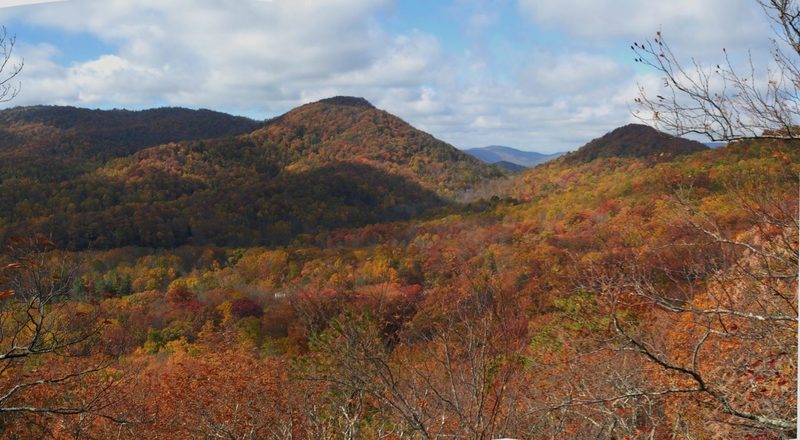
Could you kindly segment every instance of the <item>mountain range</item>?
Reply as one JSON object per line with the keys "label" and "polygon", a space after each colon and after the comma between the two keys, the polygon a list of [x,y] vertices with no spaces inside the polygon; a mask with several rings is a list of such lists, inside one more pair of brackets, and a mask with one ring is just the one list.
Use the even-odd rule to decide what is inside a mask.
{"label": "mountain range", "polygon": [[23,232],[46,231],[58,245],[71,249],[108,248],[131,245],[172,248],[183,244],[264,245],[284,244],[301,236],[312,237],[321,231],[413,218],[449,205],[466,191],[543,161],[571,164],[612,156],[653,156],[661,159],[704,149],[704,145],[667,135],[639,124],[622,127],[561,158],[499,146],[471,150],[472,154],[499,165],[489,165],[359,98],[339,96],[304,105],[270,120],[261,122],[207,110],[168,108],[140,111],[108,111],[48,106],[16,108],[0,112],[0,238]]}
{"label": "mountain range", "polygon": [[557,158],[564,154],[563,152],[548,154],[520,150],[515,148],[504,146],[495,145],[479,148],[470,148],[463,151],[487,163],[494,164],[513,171],[520,171],[519,167],[528,168]]}
{"label": "mountain range", "polygon": [[0,178],[23,177],[49,180],[73,177],[89,171],[114,158],[126,156],[145,148],[176,141],[204,139],[239,135],[251,132],[264,123],[209,110],[192,110],[181,108],[162,108],[139,111],[119,110],[104,111],[62,106],[33,106],[13,108],[0,112]]}
{"label": "mountain range", "polygon": [[0,179],[0,235],[36,230],[48,232],[59,245],[74,249],[115,247],[129,245],[170,247],[188,243],[211,243],[231,245],[285,243],[301,234],[313,234],[327,229],[409,218],[446,203],[459,192],[485,180],[504,176],[502,169],[487,165],[359,98],[336,97],[305,105],[264,123],[203,110],[161,109],[137,112],[88,110],[65,107],[18,108],[0,112],[0,129],[2,133]]}
{"label": "mountain range", "polygon": [[[737,406],[793,419],[796,388],[797,182],[800,152],[796,142],[748,140],[713,149],[639,125],[621,126],[568,154],[514,174],[486,164],[356,97],[335,97],[301,106],[265,122],[205,111],[162,109],[136,112],[47,107],[19,108],[0,112],[0,235],[7,246],[0,256],[0,320],[5,352],[25,356],[4,364],[0,403],[6,408],[55,408],[68,414],[0,411],[0,437],[24,438],[212,438],[446,437],[451,438],[685,438],[691,428],[699,438],[790,438],[726,416],[702,384]],[[88,413],[70,414],[76,403],[97,402]],[[754,376],[766,392],[752,392]]]}

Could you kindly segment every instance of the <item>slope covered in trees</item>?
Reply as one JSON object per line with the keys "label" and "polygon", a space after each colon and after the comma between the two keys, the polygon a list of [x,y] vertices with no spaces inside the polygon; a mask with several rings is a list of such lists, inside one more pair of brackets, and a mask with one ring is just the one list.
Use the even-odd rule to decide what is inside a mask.
{"label": "slope covered in trees", "polygon": [[524,151],[509,147],[496,145],[478,148],[470,148],[463,151],[485,162],[496,164],[505,162],[525,168],[532,167],[559,157],[565,153],[562,152],[547,154],[529,151]]}
{"label": "slope covered in trees", "polygon": [[34,178],[38,180],[56,181],[75,176],[96,167],[113,158],[127,156],[145,148],[170,142],[231,136],[247,133],[257,128],[261,123],[245,118],[207,110],[192,110],[180,108],[163,108],[140,111],[114,110],[109,111],[57,106],[16,107],[0,112],[0,178]]}
{"label": "slope covered in trees", "polygon": [[434,137],[413,127],[398,117],[377,109],[361,98],[343,97],[334,97],[299,107],[269,122],[262,128],[249,135],[253,141],[261,145],[279,145],[286,155],[285,159],[289,169],[305,169],[337,161],[352,161],[367,164],[410,179],[449,198],[485,180],[503,176],[499,169],[484,164],[477,159]]}
{"label": "slope covered in trees", "polygon": [[[58,362],[60,353],[45,354],[44,366],[55,375],[113,360],[109,368],[63,385],[17,394],[0,407],[54,405],[77,398],[94,405],[80,416],[0,412],[5,432],[62,436],[79,432],[97,437],[192,437],[217,435],[294,438],[437,438],[557,438],[786,437],[793,434],[796,399],[797,172],[800,159],[796,142],[750,141],[654,161],[650,156],[604,157],[576,164],[561,159],[522,173],[503,196],[434,217],[326,231],[285,246],[237,248],[192,245],[161,251],[132,247],[72,254],[81,266],[71,302],[58,314],[79,311],[98,324],[98,341],[73,348],[69,363]],[[180,162],[175,168],[202,175],[206,162]],[[130,164],[122,160],[105,172],[130,173]],[[22,362],[7,370],[8,377],[26,377]]]}
{"label": "slope covered in trees", "polygon": [[589,162],[597,158],[610,157],[645,157],[654,160],[663,160],[676,156],[696,152],[708,148],[699,142],[673,136],[642,124],[631,124],[618,128],[588,143],[576,151],[565,155],[564,160],[573,164]]}
{"label": "slope covered in trees", "polygon": [[[446,203],[446,199],[483,180],[501,176],[503,171],[486,165],[360,99],[340,97],[303,106],[266,123],[263,128],[238,136],[175,142],[145,148],[147,143],[180,135],[191,139],[213,134],[232,134],[253,126],[253,122],[218,114],[167,109],[148,112],[97,112],[65,108],[39,108],[10,111],[15,117],[6,130],[24,132],[34,125],[53,135],[52,139],[36,131],[25,140],[5,150],[15,160],[0,184],[0,236],[36,231],[50,234],[57,244],[70,249],[105,248],[130,245],[172,247],[188,243],[227,245],[285,244],[301,234],[314,234],[327,229],[411,218]],[[167,117],[152,121],[161,113],[190,119],[182,125]],[[29,167],[48,176],[40,178],[24,174]],[[50,173],[38,165],[43,160],[59,171]]]}
{"label": "slope covered in trees", "polygon": [[[24,235],[6,238],[0,257],[0,438],[460,439],[526,438],[574,439],[797,439],[797,402],[800,142],[796,132],[800,14],[795,1],[758,1],[778,34],[767,75],[760,79],[752,62],[741,76],[730,61],[711,70],[695,61],[684,68],[661,35],[632,45],[638,60],[664,76],[659,95],[640,88],[641,117],[679,133],[702,133],[731,142],[714,150],[640,126],[621,127],[563,158],[497,181],[498,169],[482,165],[359,98],[337,97],[309,104],[251,129],[213,138],[188,134],[188,138],[152,146],[147,126],[137,135],[84,123],[77,135],[59,121],[13,125],[1,142],[9,156],[0,179],[0,230]],[[0,102],[17,90],[0,80]],[[0,45],[10,59],[4,33]],[[107,139],[107,149],[91,140]]]}

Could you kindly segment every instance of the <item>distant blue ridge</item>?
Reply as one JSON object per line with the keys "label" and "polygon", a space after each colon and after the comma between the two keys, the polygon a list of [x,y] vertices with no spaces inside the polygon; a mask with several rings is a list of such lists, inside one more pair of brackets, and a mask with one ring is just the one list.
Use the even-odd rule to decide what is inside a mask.
{"label": "distant blue ridge", "polygon": [[548,154],[519,150],[511,147],[494,145],[485,147],[466,149],[463,151],[487,163],[494,164],[502,162],[518,165],[524,167],[531,167],[554,159],[564,154],[563,152]]}

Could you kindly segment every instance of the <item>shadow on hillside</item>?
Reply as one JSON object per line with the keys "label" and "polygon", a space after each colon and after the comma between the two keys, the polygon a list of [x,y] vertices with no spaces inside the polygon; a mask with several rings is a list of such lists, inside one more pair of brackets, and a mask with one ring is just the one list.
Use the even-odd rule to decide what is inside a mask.
{"label": "shadow on hillside", "polygon": [[[233,246],[274,245],[287,244],[301,234],[314,234],[337,228],[350,227],[415,218],[448,203],[432,192],[403,177],[363,164],[340,162],[327,166],[300,172],[284,172],[272,178],[233,187],[224,184],[177,195],[172,199],[147,203],[137,202],[120,203],[100,210],[70,214],[58,212],[43,217],[18,221],[0,229],[0,239],[13,234],[40,232],[50,235],[57,245],[73,250],[110,248],[133,245],[146,247],[169,248],[186,244]],[[122,186],[109,186],[110,197],[122,198],[113,191],[124,191]]]}

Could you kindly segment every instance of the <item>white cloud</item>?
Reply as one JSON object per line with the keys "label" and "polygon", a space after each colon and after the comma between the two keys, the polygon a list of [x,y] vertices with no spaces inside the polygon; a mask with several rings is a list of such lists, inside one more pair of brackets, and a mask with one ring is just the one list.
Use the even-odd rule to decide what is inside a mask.
{"label": "white cloud", "polygon": [[768,43],[766,37],[770,31],[760,7],[754,0],[680,0],[658,1],[626,0],[519,0],[519,7],[533,22],[540,26],[563,31],[583,39],[585,43],[607,43],[609,38],[617,38],[640,41],[653,36],[660,31],[687,53],[696,54],[718,53],[723,46],[740,46],[754,44],[761,48]]}
{"label": "white cloud", "polygon": [[[629,106],[635,96],[635,74],[632,69],[608,57],[581,52],[557,54],[542,50],[533,50],[520,60],[521,66],[509,81],[496,81],[468,56],[458,66],[471,66],[475,68],[467,81],[445,77],[436,85],[435,93],[395,94],[380,104],[402,115],[413,115],[407,118],[413,122],[422,121],[419,125],[459,147],[469,147],[500,144],[538,151],[555,151],[579,147],[583,143],[633,119]],[[426,102],[427,107],[436,111],[423,112],[408,103]]]}
{"label": "white cloud", "polygon": [[24,6],[36,4],[49,3],[53,3],[62,1],[66,0],[0,0],[0,8],[8,8],[20,6]]}
{"label": "white cloud", "polygon": [[101,2],[75,0],[30,12],[22,18],[30,23],[78,32],[87,32],[118,49],[114,52],[80,64],[40,70],[37,65],[52,67],[52,58],[40,50],[25,55],[28,70],[25,79],[27,92],[16,103],[33,102],[52,97],[52,89],[45,95],[41,84],[61,83],[57,101],[89,105],[115,101],[144,104],[158,100],[171,104],[235,108],[246,98],[250,109],[260,99],[263,113],[284,109],[286,102],[296,102],[311,89],[334,88],[341,84],[371,86],[409,83],[423,71],[437,54],[436,42],[422,33],[393,37],[384,33],[370,17],[387,3],[383,0],[322,0],[258,2],[253,1],[185,0],[110,0]]}
{"label": "white cloud", "polygon": [[522,81],[528,83],[529,87],[563,95],[570,95],[582,92],[591,87],[596,88],[609,82],[617,82],[630,77],[631,69],[608,57],[581,52],[573,52],[557,55],[546,53],[540,53],[530,60],[531,66],[524,71],[525,75]]}
{"label": "white cloud", "polygon": [[[112,49],[89,60],[66,65],[58,64],[70,47],[19,42],[16,54],[24,56],[23,93],[5,106],[46,103],[86,106],[142,108],[157,105],[204,107],[260,117],[272,116],[299,104],[338,94],[362,96],[418,127],[460,147],[503,144],[546,152],[573,148],[633,119],[630,109],[638,81],[648,85],[658,79],[651,74],[637,74],[628,62],[610,54],[608,47],[628,48],[622,39],[642,39],[660,28],[679,37],[678,44],[692,53],[719,52],[719,44],[744,45],[743,41],[760,41],[766,25],[753,18],[752,0],[680,0],[646,3],[636,0],[451,0],[470,48],[455,52],[434,35],[413,29],[390,34],[375,17],[390,6],[394,0],[72,0],[46,6],[3,9],[2,21],[13,19],[34,25],[94,36]],[[500,9],[509,6],[515,11],[520,7],[533,24],[562,31],[572,37],[565,47],[528,47],[510,42],[499,48],[487,41],[493,30],[503,25]]]}

